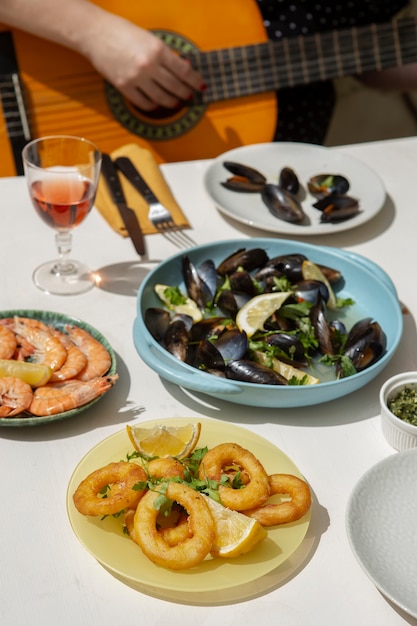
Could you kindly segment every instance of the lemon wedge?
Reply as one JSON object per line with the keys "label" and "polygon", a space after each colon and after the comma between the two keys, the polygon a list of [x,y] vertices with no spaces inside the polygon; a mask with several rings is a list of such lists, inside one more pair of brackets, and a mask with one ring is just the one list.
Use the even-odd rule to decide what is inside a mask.
{"label": "lemon wedge", "polygon": [[48,381],[52,373],[52,371],[47,365],[15,360],[0,360],[0,377],[8,376],[20,379],[28,384],[32,387],[37,387],[45,385]]}
{"label": "lemon wedge", "polygon": [[185,458],[190,455],[195,448],[200,436],[201,428],[201,423],[190,423],[183,426],[175,426],[157,425],[150,427],[146,427],[139,425],[134,426],[126,425],[127,432],[130,439],[136,450],[142,455],[148,457],[174,457],[180,459]]}
{"label": "lemon wedge", "polygon": [[335,295],[330,283],[321,270],[316,264],[309,260],[304,260],[302,264],[302,275],[305,280],[317,280],[323,282],[326,286],[328,290],[329,294],[329,298],[326,304],[329,309],[333,310],[337,308],[337,304]]}
{"label": "lemon wedge", "polygon": [[291,294],[291,292],[274,292],[257,295],[250,299],[238,312],[236,318],[236,323],[239,329],[246,332],[249,338],[258,330],[262,329],[265,322],[275,311],[279,309],[286,300]]}
{"label": "lemon wedge", "polygon": [[[276,358],[272,358],[272,369],[282,375],[287,381],[294,377],[300,380],[304,380],[304,384],[308,385],[313,384],[318,384],[321,380],[301,370]],[[254,354],[256,361],[263,365],[270,366],[270,359],[267,355],[260,351],[255,351]]]}
{"label": "lemon wedge", "polygon": [[154,287],[154,291],[162,302],[172,311],[179,314],[186,314],[193,318],[194,323],[201,321],[203,316],[195,301],[184,295],[180,304],[173,304],[169,297],[167,295],[173,288],[163,284],[156,284]]}
{"label": "lemon wedge", "polygon": [[205,499],[211,511],[215,524],[216,538],[211,550],[211,555],[226,558],[233,558],[238,557],[249,552],[267,536],[267,531],[258,521],[243,514],[225,507],[208,496],[201,494]]}

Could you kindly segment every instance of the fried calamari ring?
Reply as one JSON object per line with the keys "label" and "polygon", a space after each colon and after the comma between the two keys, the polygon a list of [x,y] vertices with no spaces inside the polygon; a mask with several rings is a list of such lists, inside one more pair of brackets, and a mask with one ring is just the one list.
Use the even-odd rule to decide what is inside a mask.
{"label": "fried calamari ring", "polygon": [[199,472],[200,480],[208,479],[220,481],[222,474],[226,474],[230,467],[236,466],[242,470],[249,476],[249,480],[243,487],[238,489],[224,485],[219,485],[219,495],[221,503],[232,510],[243,511],[257,507],[263,504],[269,498],[269,488],[268,475],[259,460],[249,451],[235,443],[223,443],[212,448],[205,454],[200,465]]}
{"label": "fried calamari ring", "polygon": [[174,546],[181,543],[187,539],[192,537],[192,532],[190,526],[188,522],[188,516],[186,512],[181,512],[175,524],[171,526],[161,527],[158,531],[159,533],[169,546]]}
{"label": "fried calamari ring", "polygon": [[216,536],[214,521],[208,506],[202,495],[182,483],[169,482],[166,491],[166,496],[171,500],[181,505],[188,512],[188,523],[192,536],[173,546],[168,545],[157,529],[157,517],[159,512],[154,506],[155,500],[161,495],[156,491],[148,491],[139,502],[134,519],[134,534],[137,542],[146,556],[155,563],[172,570],[180,570],[190,568],[201,563],[209,553]]}
{"label": "fried calamari ring", "polygon": [[301,479],[293,475],[287,474],[273,474],[269,476],[270,491],[271,496],[277,494],[289,495],[291,500],[278,503],[267,503],[259,507],[249,510],[244,511],[245,514],[255,519],[263,526],[267,527],[296,521],[305,515],[311,506],[311,494],[310,489],[307,483]]}
{"label": "fried calamari ring", "polygon": [[[145,491],[133,489],[134,485],[141,482],[146,482],[148,477],[144,469],[139,465],[128,462],[114,462],[94,471],[81,482],[73,495],[74,505],[80,513],[91,516],[116,514],[127,508],[135,508]],[[111,487],[105,498],[99,492],[108,486]]]}
{"label": "fried calamari ring", "polygon": [[185,468],[183,464],[179,461],[173,458],[155,458],[149,462],[147,466],[147,470],[149,477],[162,479],[166,478],[179,476],[178,477],[184,478],[185,472]]}
{"label": "fried calamari ring", "polygon": [[[156,522],[158,528],[158,532],[169,546],[174,546],[193,536],[188,523],[188,515],[182,508],[173,508],[173,512],[166,518],[158,514]],[[130,537],[136,544],[137,542],[134,526],[134,517],[137,509],[128,509],[125,513],[125,524]]]}

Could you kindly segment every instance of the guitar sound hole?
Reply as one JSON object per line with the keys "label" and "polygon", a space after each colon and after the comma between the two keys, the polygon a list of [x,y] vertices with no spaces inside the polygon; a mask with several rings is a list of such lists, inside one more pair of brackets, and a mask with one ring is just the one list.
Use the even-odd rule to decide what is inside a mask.
{"label": "guitar sound hole", "polygon": [[177,114],[183,110],[187,105],[186,103],[180,103],[178,107],[172,108],[157,107],[157,108],[151,111],[145,111],[134,105],[131,105],[133,109],[142,116],[144,116],[152,120],[161,120],[169,118]]}

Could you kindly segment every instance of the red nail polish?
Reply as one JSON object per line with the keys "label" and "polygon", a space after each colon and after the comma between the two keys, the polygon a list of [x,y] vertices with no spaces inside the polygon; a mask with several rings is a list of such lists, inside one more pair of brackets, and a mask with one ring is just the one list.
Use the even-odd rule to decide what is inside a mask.
{"label": "red nail polish", "polygon": [[202,83],[202,85],[200,87],[200,91],[204,91],[203,92],[207,90],[207,85],[206,83]]}

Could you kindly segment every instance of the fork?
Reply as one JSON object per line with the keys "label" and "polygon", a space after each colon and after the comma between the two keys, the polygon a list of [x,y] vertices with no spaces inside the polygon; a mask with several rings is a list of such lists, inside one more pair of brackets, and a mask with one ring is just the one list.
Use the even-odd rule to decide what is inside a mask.
{"label": "fork", "polygon": [[175,223],[169,210],[159,202],[154,202],[150,203],[148,200],[150,206],[148,214],[148,218],[157,230],[165,236],[165,238],[178,247],[185,248],[195,245],[195,243],[182,228]]}
{"label": "fork", "polygon": [[179,248],[186,248],[196,245],[194,241],[185,233],[183,228],[175,223],[169,210],[161,203],[128,157],[120,157],[115,160],[116,165],[128,179],[149,205],[148,219],[159,232],[168,240]]}

